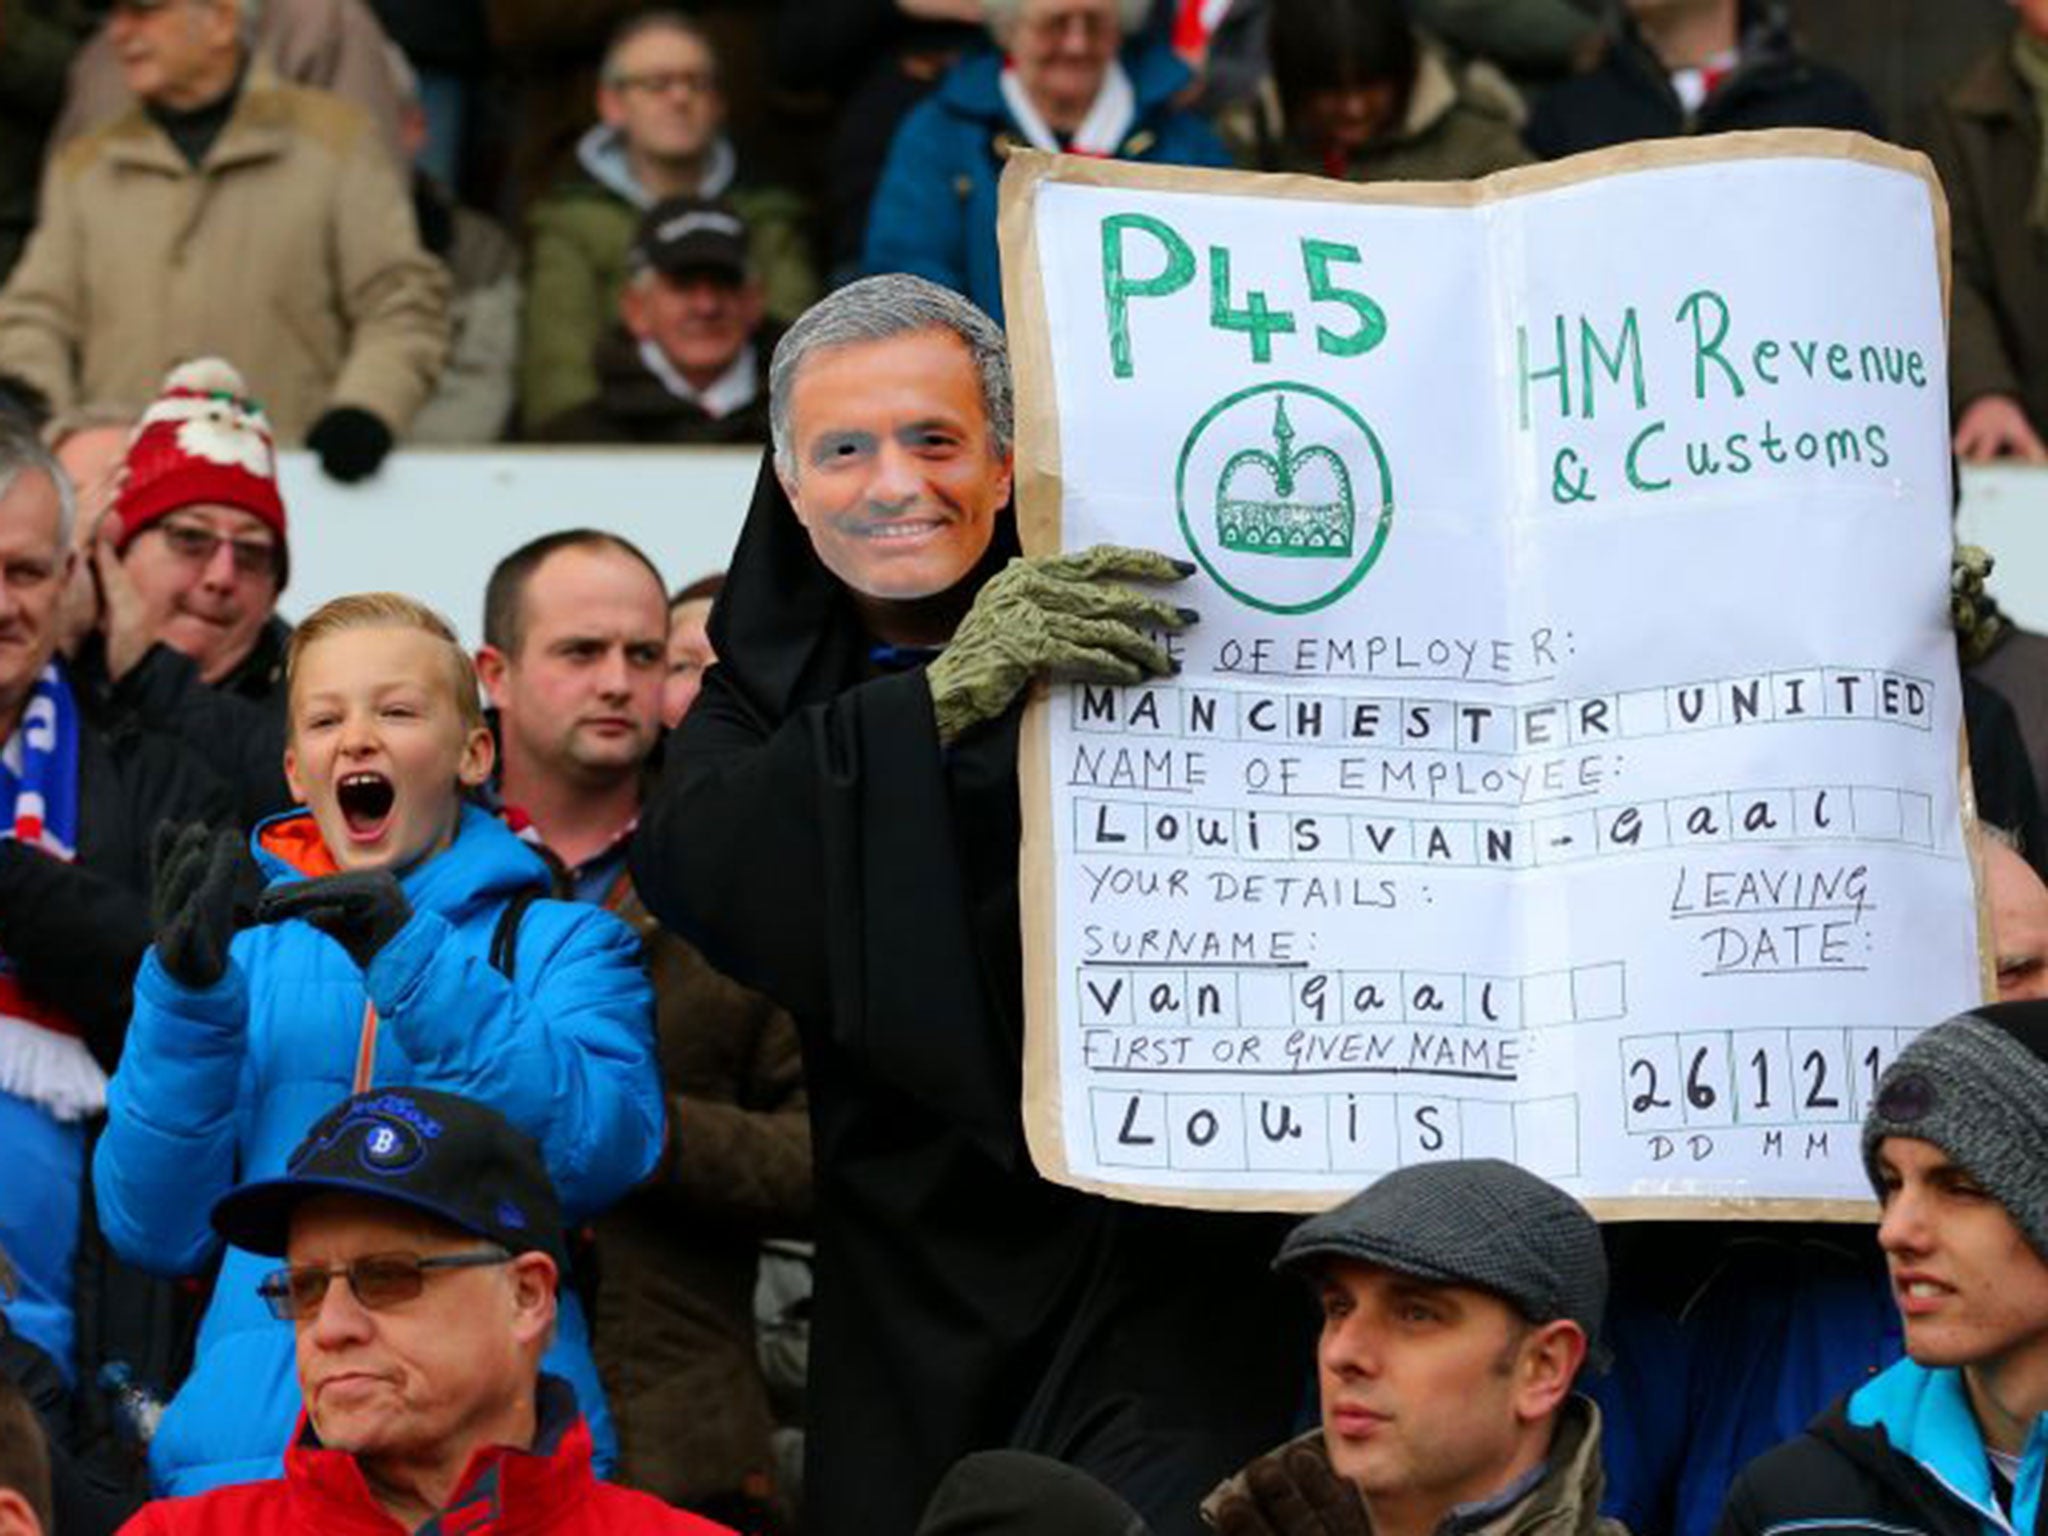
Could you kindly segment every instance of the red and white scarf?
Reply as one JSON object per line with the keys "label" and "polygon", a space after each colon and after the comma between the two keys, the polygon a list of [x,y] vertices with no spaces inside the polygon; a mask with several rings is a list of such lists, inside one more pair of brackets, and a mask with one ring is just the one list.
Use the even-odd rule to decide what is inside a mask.
{"label": "red and white scarf", "polygon": [[1233,0],[1177,0],[1173,23],[1171,43],[1174,51],[1185,60],[1205,55],[1215,32],[1231,9]]}
{"label": "red and white scarf", "polygon": [[[74,699],[60,667],[52,662],[35,681],[18,727],[0,746],[0,838],[14,838],[66,863],[76,859],[79,727]],[[60,1121],[77,1121],[104,1109],[107,1079],[68,1018],[22,988],[14,965],[0,952],[0,1090],[38,1105]]]}

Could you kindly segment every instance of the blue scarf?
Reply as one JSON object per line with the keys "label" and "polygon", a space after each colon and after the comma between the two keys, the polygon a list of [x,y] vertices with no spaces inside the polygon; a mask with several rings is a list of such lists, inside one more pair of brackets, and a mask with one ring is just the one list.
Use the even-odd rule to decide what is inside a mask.
{"label": "blue scarf", "polygon": [[[79,815],[79,723],[75,700],[60,667],[53,660],[36,679],[17,729],[0,747],[0,838],[13,838],[68,864],[76,858]],[[22,990],[15,965],[0,950],[0,1089],[40,1105],[59,1120],[75,1120],[104,1107],[106,1079],[68,1019]]]}
{"label": "blue scarf", "polygon": [[67,862],[75,860],[79,804],[78,768],[79,730],[76,703],[58,664],[52,660],[35,681],[17,731],[0,748],[0,837],[12,836]]}

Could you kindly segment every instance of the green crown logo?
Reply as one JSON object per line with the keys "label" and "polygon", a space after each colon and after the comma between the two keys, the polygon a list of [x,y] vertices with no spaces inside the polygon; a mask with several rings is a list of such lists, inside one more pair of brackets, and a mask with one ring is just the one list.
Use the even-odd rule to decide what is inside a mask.
{"label": "green crown logo", "polygon": [[1216,526],[1221,548],[1237,553],[1299,558],[1343,558],[1352,555],[1356,514],[1350,476],[1343,459],[1331,448],[1317,443],[1294,451],[1295,432],[1286,414],[1284,395],[1276,398],[1272,435],[1275,453],[1259,448],[1241,449],[1227,459],[1217,485]]}

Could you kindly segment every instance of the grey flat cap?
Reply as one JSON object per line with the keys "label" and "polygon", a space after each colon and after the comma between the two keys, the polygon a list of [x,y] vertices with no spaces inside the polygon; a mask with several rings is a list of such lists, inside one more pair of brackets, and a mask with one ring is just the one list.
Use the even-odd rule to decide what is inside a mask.
{"label": "grey flat cap", "polygon": [[1330,1259],[1347,1259],[1433,1282],[1469,1285],[1502,1297],[1533,1324],[1568,1318],[1585,1332],[1592,1360],[1601,1360],[1600,1331],[1607,1293],[1607,1265],[1597,1225],[1579,1201],[1536,1175],[1502,1160],[1476,1159],[1420,1163],[1387,1175],[1335,1208],[1302,1222],[1284,1240],[1273,1267],[1298,1274]]}

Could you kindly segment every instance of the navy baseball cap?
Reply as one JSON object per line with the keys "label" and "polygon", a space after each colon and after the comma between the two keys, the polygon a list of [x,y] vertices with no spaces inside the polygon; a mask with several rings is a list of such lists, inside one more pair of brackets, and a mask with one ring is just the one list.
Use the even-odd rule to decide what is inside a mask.
{"label": "navy baseball cap", "polygon": [[651,268],[669,276],[679,278],[698,271],[714,272],[736,283],[744,280],[748,271],[748,227],[730,205],[718,200],[674,196],[654,204],[641,219],[629,255],[629,266],[636,271]]}
{"label": "navy baseball cap", "polygon": [[516,1253],[539,1250],[566,1266],[566,1247],[559,1203],[536,1143],[490,1107],[459,1095],[423,1088],[391,1087],[353,1095],[323,1115],[291,1155],[285,1176],[243,1184],[220,1199],[211,1210],[211,1224],[226,1241],[256,1254],[285,1255],[292,1212],[302,1200],[321,1194],[346,1193],[407,1206]]}

